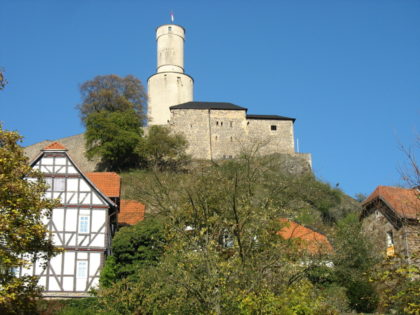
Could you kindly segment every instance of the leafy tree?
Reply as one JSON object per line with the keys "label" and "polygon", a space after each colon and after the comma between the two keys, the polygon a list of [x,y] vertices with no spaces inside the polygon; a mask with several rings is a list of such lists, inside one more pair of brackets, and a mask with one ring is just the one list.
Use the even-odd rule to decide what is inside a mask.
{"label": "leafy tree", "polygon": [[0,90],[4,89],[5,85],[7,84],[7,80],[5,78],[2,70],[0,68]]}
{"label": "leafy tree", "polygon": [[111,75],[96,76],[94,79],[86,82],[81,85],[80,89],[83,102],[76,107],[80,112],[82,122],[86,124],[88,116],[93,113],[98,113],[104,111],[112,112],[121,111],[119,112],[129,111],[134,112],[142,125],[145,119],[144,109],[147,99],[146,93],[139,79],[138,79],[131,75],[124,77],[120,77],[111,73]]}
{"label": "leafy tree", "polygon": [[98,170],[121,171],[130,168],[139,166],[142,162],[141,158],[135,151],[142,140],[143,131],[140,127],[140,120],[132,108],[131,110],[110,112],[108,111],[103,111],[91,113],[86,119],[86,129],[85,138],[87,151],[86,156],[90,159],[96,156],[101,159]]}
{"label": "leafy tree", "polygon": [[166,242],[162,223],[157,218],[149,218],[140,222],[135,225],[121,228],[114,236],[112,244],[112,256],[107,258],[104,268],[101,273],[100,282],[103,287],[110,287],[117,281],[132,275],[140,268],[146,266],[151,266],[156,265],[163,253],[164,247]]}
{"label": "leafy tree", "polygon": [[[334,206],[335,192],[326,185],[319,185],[312,189],[314,197],[298,192],[308,190],[315,180],[305,175],[295,180],[293,176],[278,172],[279,166],[274,160],[245,159],[195,169],[188,173],[154,173],[154,182],[147,187],[144,197],[150,211],[158,213],[166,218],[164,230],[168,244],[157,265],[139,267],[134,275],[99,291],[99,301],[106,312],[126,313],[221,314],[253,314],[263,309],[260,313],[303,314],[334,314],[334,307],[327,304],[327,300],[320,289],[313,285],[303,276],[297,281],[290,281],[311,263],[315,263],[323,257],[309,257],[296,249],[297,244],[282,239],[276,232],[282,227],[279,218],[287,214],[293,218],[311,211],[317,223],[322,224],[322,211],[328,211],[328,206]],[[323,204],[322,199],[329,200]]]}
{"label": "leafy tree", "polygon": [[359,312],[372,312],[376,309],[378,301],[377,295],[373,286],[369,280],[369,276],[375,264],[379,262],[379,257],[373,249],[372,245],[366,238],[361,229],[361,224],[356,214],[351,214],[339,222],[334,234],[334,242],[335,254],[333,258],[334,268],[334,281],[341,285],[347,289],[347,296],[350,302],[350,307]]}
{"label": "leafy tree", "polygon": [[379,292],[379,311],[400,314],[410,314],[417,315],[420,311],[420,268],[416,265],[408,263],[408,261],[398,256],[394,256],[386,259],[376,266],[373,274],[372,279]]}
{"label": "leafy tree", "polygon": [[160,170],[178,170],[189,162],[190,159],[187,155],[185,151],[188,147],[188,143],[184,136],[180,134],[172,134],[169,128],[165,126],[158,126],[154,125],[149,127],[148,134],[144,142],[143,141],[138,149],[141,155],[145,156],[150,166],[158,168]]}
{"label": "leafy tree", "polygon": [[52,257],[56,252],[51,241],[46,227],[42,221],[42,217],[50,214],[55,202],[43,198],[47,188],[39,172],[34,171],[29,165],[22,148],[18,143],[21,139],[17,132],[4,131],[0,125],[0,251],[0,314],[20,314],[31,313],[35,307],[34,299],[40,295],[40,290],[37,286],[37,277],[25,276],[19,278],[15,276],[14,270],[27,266],[35,260],[45,261]]}

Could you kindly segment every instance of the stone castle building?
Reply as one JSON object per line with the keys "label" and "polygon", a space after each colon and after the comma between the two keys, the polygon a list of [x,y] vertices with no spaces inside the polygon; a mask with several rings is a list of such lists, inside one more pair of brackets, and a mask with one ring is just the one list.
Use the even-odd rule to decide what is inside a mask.
{"label": "stone castle building", "polygon": [[217,102],[198,102],[193,100],[193,92],[194,82],[191,76],[184,73],[184,51],[185,29],[181,26],[173,24],[166,24],[158,27],[156,31],[157,49],[157,72],[148,79],[148,119],[149,125],[168,125],[176,133],[181,133],[185,136],[189,143],[188,153],[195,159],[211,160],[216,159],[227,159],[236,157],[244,150],[255,149],[259,147],[258,152],[263,155],[275,153],[282,153],[299,156],[311,164],[311,154],[300,154],[295,152],[294,139],[294,118],[285,117],[276,115],[252,115],[247,113],[247,108],[229,103]]}
{"label": "stone castle building", "polygon": [[[248,109],[231,103],[221,102],[198,102],[193,99],[194,82],[192,77],[184,73],[184,51],[185,29],[181,26],[173,24],[166,24],[158,27],[156,31],[157,49],[157,72],[148,78],[148,125],[162,125],[169,126],[173,132],[184,134],[189,144],[187,152],[193,159],[208,160],[230,159],[239,155],[242,151],[257,150],[259,154],[266,155],[276,153],[287,154],[301,159],[311,166],[311,155],[306,153],[296,153],[294,141],[294,125],[295,119],[276,115],[262,115],[248,114]],[[85,147],[83,134],[60,139],[48,140],[31,145],[24,150],[31,159],[37,155],[40,149],[54,141],[58,141],[67,147],[72,153],[82,171],[94,171],[99,160],[88,161],[84,155]]]}

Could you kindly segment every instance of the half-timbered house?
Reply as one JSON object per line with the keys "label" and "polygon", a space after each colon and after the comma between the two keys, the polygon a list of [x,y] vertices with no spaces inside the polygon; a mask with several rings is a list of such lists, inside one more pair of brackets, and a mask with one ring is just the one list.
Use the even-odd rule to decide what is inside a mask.
{"label": "half-timbered house", "polygon": [[52,258],[48,263],[46,268],[42,268],[42,262],[35,263],[32,267],[20,270],[20,273],[39,276],[39,285],[44,286],[44,295],[49,296],[59,296],[74,297],[87,295],[90,288],[97,286],[99,279],[99,274],[107,254],[109,254],[112,236],[117,226],[117,217],[120,200],[120,178],[117,173],[83,174],[72,160],[64,146],[56,142],[44,148],[31,164],[33,168],[42,172],[49,187],[45,197],[60,200],[60,206],[53,209],[51,217],[45,219],[55,245],[64,249],[63,252]]}

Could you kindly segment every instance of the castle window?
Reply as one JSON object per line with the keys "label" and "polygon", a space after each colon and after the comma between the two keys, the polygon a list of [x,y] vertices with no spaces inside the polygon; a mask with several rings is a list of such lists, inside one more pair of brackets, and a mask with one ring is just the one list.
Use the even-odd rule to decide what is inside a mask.
{"label": "castle window", "polygon": [[221,126],[223,126],[223,122],[221,122]]}
{"label": "castle window", "polygon": [[233,127],[233,123],[234,122],[230,121],[230,127]]}
{"label": "castle window", "polygon": [[218,140],[218,136],[215,136],[215,140]]}
{"label": "castle window", "polygon": [[172,29],[170,25],[168,28],[168,31],[171,31]]}
{"label": "castle window", "polygon": [[231,143],[233,141],[233,137],[231,135],[230,139]]}
{"label": "castle window", "polygon": [[272,131],[276,131],[277,130],[277,126],[275,125],[271,125],[271,129]]}
{"label": "castle window", "polygon": [[217,120],[216,123],[217,127],[219,124],[219,122]]}

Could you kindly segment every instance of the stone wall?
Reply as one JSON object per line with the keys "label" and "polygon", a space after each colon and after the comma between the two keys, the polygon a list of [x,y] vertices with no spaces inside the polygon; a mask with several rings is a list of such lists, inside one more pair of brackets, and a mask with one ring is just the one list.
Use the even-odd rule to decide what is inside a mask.
{"label": "stone wall", "polygon": [[289,120],[253,119],[248,119],[247,121],[248,141],[254,143],[259,141],[264,144],[261,149],[261,154],[282,153],[287,153],[291,154],[295,152],[294,147],[294,138],[293,121]]}
{"label": "stone wall", "polygon": [[237,157],[241,152],[259,147],[258,153],[264,155],[275,153],[285,153],[300,156],[310,164],[311,164],[310,154],[302,155],[294,153],[293,121],[289,120],[263,119],[246,119],[246,110],[222,110],[200,109],[177,109],[171,111],[171,115],[170,126],[174,132],[184,134],[189,143],[188,154],[191,154],[194,159],[227,159]]}
{"label": "stone wall", "polygon": [[407,223],[398,228],[395,227],[382,212],[377,209],[371,212],[367,217],[363,218],[362,226],[365,234],[374,244],[375,248],[379,253],[386,254],[387,242],[387,232],[392,231],[394,242],[395,253],[403,256],[410,256],[415,253],[420,254],[420,226],[417,224],[411,224]]}

